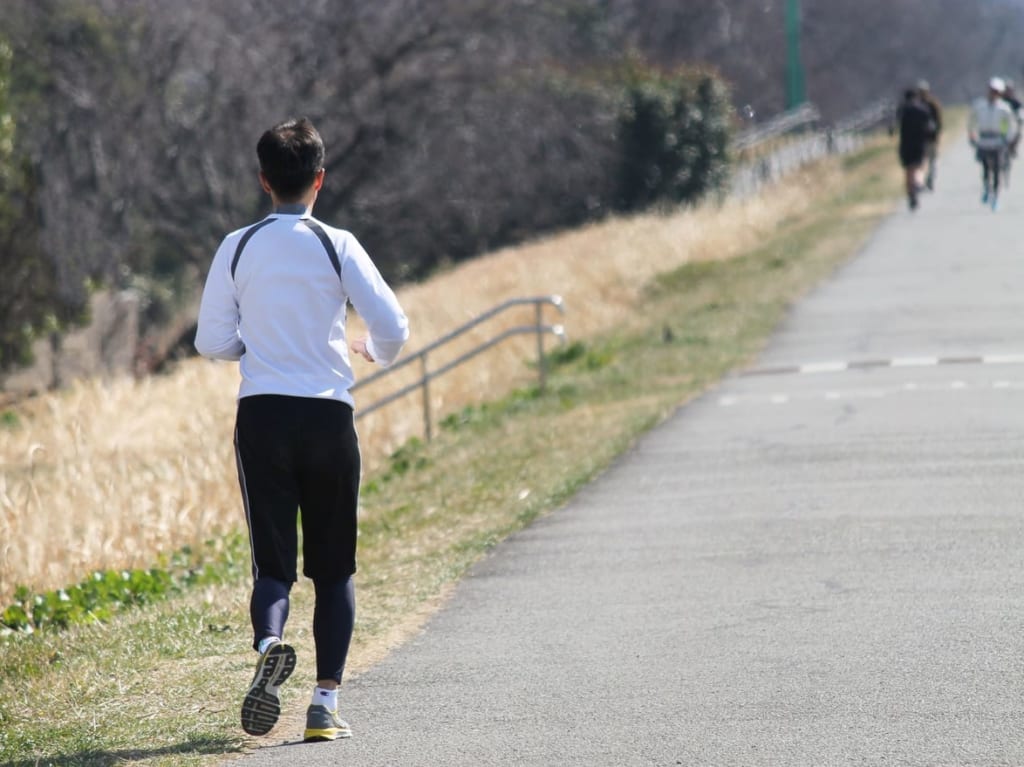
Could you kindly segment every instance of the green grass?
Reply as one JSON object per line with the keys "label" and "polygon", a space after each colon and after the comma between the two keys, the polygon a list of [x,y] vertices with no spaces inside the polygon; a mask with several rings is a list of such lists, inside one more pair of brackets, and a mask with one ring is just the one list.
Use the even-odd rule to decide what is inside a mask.
{"label": "green grass", "polygon": [[[794,300],[855,253],[899,193],[898,172],[890,143],[883,141],[842,162],[845,177],[838,191],[827,192],[809,215],[779,223],[774,235],[745,256],[726,261],[691,264],[657,278],[648,287],[631,320],[614,334],[578,340],[552,353],[546,390],[524,389],[498,401],[472,406],[445,418],[433,442],[412,440],[394,454],[385,468],[365,481],[360,536],[359,613],[349,672],[359,673],[417,628],[469,566],[510,533],[562,505],[641,435],[729,372],[750,363]],[[255,659],[249,645],[248,582],[243,574],[216,580],[139,608],[115,612],[107,621],[42,632],[0,644],[0,765],[211,765],[260,745],[237,728],[238,705]],[[267,744],[296,736],[312,679],[311,586],[302,581],[295,586],[288,638],[300,652],[296,681],[281,691],[285,715]]]}
{"label": "green grass", "polygon": [[36,594],[23,586],[16,589],[13,602],[0,612],[0,641],[10,638],[15,634],[30,634],[40,631],[64,630],[73,625],[108,621],[119,611],[141,606],[201,586],[225,582],[236,583],[249,572],[248,538],[240,533],[209,540],[197,549],[187,546],[167,557],[163,556],[157,566],[147,569],[98,571],[73,586]]}

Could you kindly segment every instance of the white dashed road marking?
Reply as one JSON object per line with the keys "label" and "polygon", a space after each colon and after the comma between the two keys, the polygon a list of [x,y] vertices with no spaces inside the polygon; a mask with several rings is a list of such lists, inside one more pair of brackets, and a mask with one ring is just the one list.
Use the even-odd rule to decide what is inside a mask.
{"label": "white dashed road marking", "polygon": [[920,367],[935,366],[940,364],[939,358],[931,357],[909,357],[905,358],[895,358],[889,361],[891,367]]}
{"label": "white dashed road marking", "polygon": [[[741,377],[804,375],[813,375],[880,368],[916,368],[949,365],[1003,365],[1024,364],[1024,354],[1003,354],[999,355],[977,355],[954,357],[920,356],[895,357],[888,359],[873,359],[853,361],[832,361],[753,369],[740,374]],[[958,379],[936,384],[925,384],[915,381],[909,381],[887,388],[857,389],[830,389],[823,392],[799,393],[775,392],[768,395],[724,395],[718,401],[721,406],[734,406],[741,403],[766,403],[781,405],[794,400],[822,399],[827,400],[878,398],[902,392],[950,392],[971,389],[1024,389],[1024,381],[1000,379],[981,385],[972,385],[963,380]]]}
{"label": "white dashed road marking", "polygon": [[804,374],[819,374],[871,368],[884,368],[927,367],[943,365],[989,365],[1024,364],[1024,354],[1003,354],[999,355],[971,355],[955,357],[914,356],[847,361],[828,361],[752,369],[741,373],[742,377]]}
{"label": "white dashed road marking", "polygon": [[916,382],[907,382],[887,388],[828,390],[821,392],[773,393],[769,395],[727,395],[719,398],[718,404],[722,406],[735,406],[741,404],[769,403],[775,405],[785,404],[794,401],[822,400],[829,401],[867,399],[878,399],[888,396],[912,392],[925,393],[959,392],[971,389],[978,391],[983,390],[1024,390],[1024,380],[1010,381],[1001,379],[979,385],[960,380],[949,381],[942,384],[920,384]]}

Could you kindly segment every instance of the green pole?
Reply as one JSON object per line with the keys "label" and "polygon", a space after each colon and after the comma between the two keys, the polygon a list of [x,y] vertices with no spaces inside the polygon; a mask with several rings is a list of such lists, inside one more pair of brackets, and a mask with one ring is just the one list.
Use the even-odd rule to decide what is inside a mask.
{"label": "green pole", "polygon": [[785,21],[787,45],[786,102],[787,109],[792,109],[806,102],[804,71],[800,51],[800,37],[801,29],[799,0],[787,0],[785,12]]}

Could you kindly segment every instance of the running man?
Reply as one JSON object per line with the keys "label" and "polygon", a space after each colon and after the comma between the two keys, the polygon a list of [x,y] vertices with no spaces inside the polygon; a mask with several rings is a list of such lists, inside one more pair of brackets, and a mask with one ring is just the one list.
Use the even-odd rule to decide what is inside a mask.
{"label": "running man", "polygon": [[1002,97],[1005,87],[1005,82],[997,76],[989,80],[987,96],[975,101],[970,112],[968,126],[968,134],[970,145],[975,148],[977,160],[983,165],[983,186],[982,203],[990,205],[993,211],[997,209],[1000,180],[1000,172],[1004,154],[1015,140],[1018,134],[1017,123],[1012,111]]}
{"label": "running man", "polygon": [[924,184],[922,167],[925,159],[927,145],[933,133],[930,112],[921,98],[917,89],[910,88],[904,92],[904,99],[899,109],[899,158],[905,173],[905,187],[910,210],[916,210],[918,206],[918,195]]}
{"label": "running man", "polygon": [[[241,378],[234,438],[237,468],[250,540],[253,583],[250,605],[254,648],[260,655],[241,709],[241,727],[250,735],[266,735],[281,716],[278,689],[296,667],[295,649],[283,642],[290,590],[297,577],[297,516],[301,505],[303,572],[314,583],[315,603],[312,621],[317,678],[306,717],[305,741],[350,737],[351,727],[339,716],[337,698],[354,625],[358,494],[360,478],[360,451],[354,424],[350,351],[385,366],[395,360],[409,336],[407,320],[394,294],[354,235],[314,219],[311,211],[324,181],[324,144],[309,119],[288,120],[264,132],[257,145],[260,183],[274,207],[265,219],[227,235],[216,252],[202,295],[195,346],[205,357],[239,361]],[[349,302],[365,322],[369,337],[346,341],[346,306]]]}

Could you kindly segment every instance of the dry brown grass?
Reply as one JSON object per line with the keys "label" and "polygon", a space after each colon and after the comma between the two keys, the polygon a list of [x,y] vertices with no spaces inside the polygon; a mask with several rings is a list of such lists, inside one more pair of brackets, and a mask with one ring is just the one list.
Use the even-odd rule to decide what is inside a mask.
{"label": "dry brown grass", "polygon": [[[83,382],[64,392],[43,396],[18,406],[19,428],[0,429],[0,606],[8,602],[17,583],[39,590],[66,586],[96,568],[150,566],[158,555],[242,526],[231,443],[238,366],[193,359],[181,364],[173,374],[151,379]],[[799,174],[758,199],[608,221],[487,255],[427,281],[398,290],[414,333],[408,349],[413,351],[509,297],[555,293],[565,297],[565,325],[571,337],[582,338],[625,324],[641,290],[651,277],[690,261],[729,258],[753,246],[780,222],[802,213],[812,201],[806,177]],[[534,378],[526,363],[533,355],[533,341],[525,338],[508,342],[432,384],[432,412],[445,414],[473,402],[494,399]],[[422,428],[421,402],[414,394],[360,421],[360,432],[368,471]],[[842,180],[835,165],[827,163],[817,169],[815,194],[826,192]],[[453,346],[446,358],[495,333],[503,325],[496,322]],[[365,403],[395,388],[389,383],[360,393]],[[503,322],[519,324],[531,316],[513,313]],[[356,373],[366,377],[373,369],[361,365]]]}

